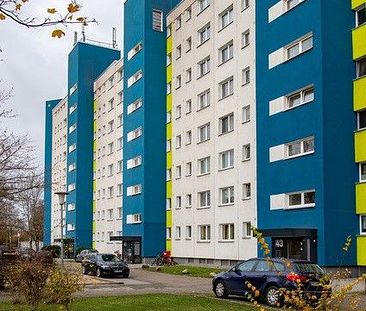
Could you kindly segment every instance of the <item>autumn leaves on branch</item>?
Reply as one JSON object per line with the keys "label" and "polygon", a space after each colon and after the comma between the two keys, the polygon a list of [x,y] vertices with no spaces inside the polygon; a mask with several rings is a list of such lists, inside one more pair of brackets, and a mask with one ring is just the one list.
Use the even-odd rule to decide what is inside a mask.
{"label": "autumn leaves on branch", "polygon": [[49,14],[44,17],[29,17],[25,16],[23,10],[25,6],[30,6],[29,2],[37,3],[32,0],[0,0],[0,21],[10,20],[22,26],[29,28],[34,28],[54,26],[55,28],[52,32],[52,37],[57,38],[63,37],[66,33],[61,29],[57,27],[61,25],[64,26],[71,24],[79,24],[86,25],[97,21],[94,19],[89,19],[84,16],[77,16],[81,9],[81,6],[74,0],[65,3],[65,9],[59,10],[53,7],[49,8],[45,8],[45,13]]}

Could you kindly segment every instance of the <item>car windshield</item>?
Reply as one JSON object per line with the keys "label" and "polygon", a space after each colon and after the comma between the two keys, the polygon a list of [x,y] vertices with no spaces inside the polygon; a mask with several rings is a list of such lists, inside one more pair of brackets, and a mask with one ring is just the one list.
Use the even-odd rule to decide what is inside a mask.
{"label": "car windshield", "polygon": [[298,263],[293,263],[293,266],[295,270],[299,273],[305,274],[312,273],[320,274],[324,274],[324,272],[317,264],[309,263],[303,262],[305,263],[296,262]]}
{"label": "car windshield", "polygon": [[110,254],[111,255],[107,254],[105,255],[101,255],[97,256],[103,261],[108,262],[118,262],[120,261],[118,257],[114,255]]}

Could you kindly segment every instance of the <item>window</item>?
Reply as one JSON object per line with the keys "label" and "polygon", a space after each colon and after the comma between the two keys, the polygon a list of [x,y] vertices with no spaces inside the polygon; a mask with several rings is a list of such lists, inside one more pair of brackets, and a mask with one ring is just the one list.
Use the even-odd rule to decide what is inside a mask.
{"label": "window", "polygon": [[170,123],[172,119],[172,115],[171,111],[168,111],[166,117],[167,115],[166,122],[166,123]]}
{"label": "window", "polygon": [[167,210],[171,210],[171,198],[168,198],[166,201],[166,208]]}
{"label": "window", "polygon": [[219,134],[222,135],[230,132],[234,130],[234,114],[232,113],[230,114],[225,116],[219,119]]}
{"label": "window", "polygon": [[251,238],[252,235],[251,232],[252,231],[251,222],[244,222],[243,225],[243,238]]}
{"label": "window", "polygon": [[246,200],[251,199],[251,185],[250,183],[246,183],[244,184],[243,185],[243,200]]}
{"label": "window", "polygon": [[185,234],[185,238],[187,239],[191,239],[192,237],[192,226],[188,225],[189,226],[186,226]]}
{"label": "window", "polygon": [[108,122],[108,133],[109,133],[113,132],[114,128],[114,120],[112,120]]}
{"label": "window", "polygon": [[242,119],[243,117],[242,123],[244,123],[249,122],[251,117],[250,114],[250,107],[249,105],[242,108]]}
{"label": "window", "polygon": [[112,198],[114,195],[114,190],[113,186],[109,186],[111,187],[108,187],[108,198]]}
{"label": "window", "polygon": [[199,208],[206,208],[210,207],[211,203],[210,198],[210,191],[203,191],[198,193]]}
{"label": "window", "polygon": [[288,158],[295,157],[312,153],[314,152],[314,137],[310,137],[305,139],[289,143],[286,146],[286,150],[287,154],[286,155]]}
{"label": "window", "polygon": [[75,225],[73,224],[67,224],[67,231],[74,231],[75,229]]}
{"label": "window", "polygon": [[78,84],[76,83],[70,88],[69,92],[69,96],[71,96],[78,88]]}
{"label": "window", "polygon": [[199,8],[199,13],[206,9],[210,4],[211,2],[211,0],[198,0]]}
{"label": "window", "polygon": [[220,98],[222,99],[231,95],[234,93],[234,81],[233,77],[231,77],[220,83]]}
{"label": "window", "polygon": [[114,176],[113,175],[113,170],[114,172],[113,168],[113,164],[109,164],[111,165],[108,165],[107,169],[108,173],[108,177]]}
{"label": "window", "polygon": [[169,152],[171,151],[171,147],[172,143],[171,145],[171,140],[167,140],[167,142],[166,151]]}
{"label": "window", "polygon": [[191,6],[189,7],[185,10],[186,20],[187,23],[191,18],[192,16],[192,10]]}
{"label": "window", "polygon": [[69,114],[72,114],[77,108],[77,104],[72,105],[69,109]]}
{"label": "window", "polygon": [[122,114],[121,114],[117,116],[117,127],[121,127],[123,124],[123,118]]}
{"label": "window", "polygon": [[69,203],[67,206],[67,210],[70,211],[75,210],[75,203]]}
{"label": "window", "polygon": [[360,233],[362,234],[366,234],[366,215],[360,215]]}
{"label": "window", "polygon": [[211,234],[210,225],[200,225],[199,227],[198,225],[198,230],[199,234],[198,241],[210,241],[211,237]]}
{"label": "window", "polygon": [[171,36],[171,32],[172,28],[171,25],[168,25],[167,28],[167,38]]}
{"label": "window", "polygon": [[179,30],[181,28],[182,24],[181,20],[181,16],[178,16],[175,21],[175,26],[176,30]]}
{"label": "window", "polygon": [[314,88],[312,87],[310,87],[297,92],[287,96],[286,100],[288,109],[305,104],[314,100]]}
{"label": "window", "polygon": [[366,23],[366,6],[364,6],[362,7],[356,11],[356,27],[357,27]]}
{"label": "window", "polygon": [[242,74],[242,85],[245,85],[250,83],[250,67],[246,67],[248,68],[243,69]]}
{"label": "window", "polygon": [[176,138],[176,149],[182,148],[181,147],[181,135],[177,135]]}
{"label": "window", "polygon": [[360,181],[362,182],[366,182],[366,162],[364,163],[360,163]]}
{"label": "window", "polygon": [[205,25],[202,29],[198,31],[199,39],[199,45],[201,45],[210,39],[210,24]]}
{"label": "window", "polygon": [[75,162],[71,164],[68,166],[68,171],[70,172],[75,170],[76,168],[76,163]]}
{"label": "window", "polygon": [[114,143],[112,142],[108,144],[108,155],[112,154],[114,150]]}
{"label": "window", "polygon": [[176,179],[177,179],[181,178],[182,169],[180,165],[176,167]]}
{"label": "window", "polygon": [[142,192],[142,185],[140,184],[136,185],[135,185],[127,187],[127,196],[131,196],[139,194]]}
{"label": "window", "polygon": [[181,239],[181,227],[180,226],[176,226],[175,234],[175,238],[177,239]]}
{"label": "window", "polygon": [[250,31],[249,29],[242,33],[241,39],[242,47],[242,48],[247,47],[250,43]]}
{"label": "window", "polygon": [[358,130],[366,129],[366,110],[364,110],[359,112],[358,113]]}
{"label": "window", "polygon": [[233,41],[230,41],[230,42],[226,44],[222,47],[219,50],[219,54],[220,64],[222,64],[233,58]]}
{"label": "window", "polygon": [[198,162],[198,175],[202,175],[209,174],[210,172],[210,157],[204,157],[206,158],[199,159]]}
{"label": "window", "polygon": [[75,131],[77,127],[76,123],[72,125],[69,127],[69,133],[71,133]]}
{"label": "window", "polygon": [[122,183],[118,184],[117,185],[117,195],[118,197],[122,196],[123,190]]}
{"label": "window", "polygon": [[192,100],[187,100],[186,103],[186,114],[187,114],[191,113],[192,109]]}
{"label": "window", "polygon": [[249,8],[249,1],[251,0],[241,0],[241,4],[242,10],[244,10],[248,8]]}
{"label": "window", "polygon": [[109,107],[109,111],[112,110],[113,110],[114,106],[114,98],[113,98],[109,100],[108,103]]}
{"label": "window", "polygon": [[176,119],[182,118],[181,117],[181,105],[177,105],[176,108]]}
{"label": "window", "polygon": [[142,99],[138,99],[127,107],[127,114],[131,114],[132,113],[141,107],[142,107]]}
{"label": "window", "polygon": [[128,142],[133,140],[136,139],[142,135],[142,128],[140,128],[142,127],[138,128],[132,131],[127,134],[127,140]]}
{"label": "window", "polygon": [[142,50],[142,42],[141,42],[136,45],[128,52],[128,56],[127,57],[129,61],[132,57],[133,57],[140,51]]}
{"label": "window", "polygon": [[205,75],[210,72],[210,57],[206,57],[206,58],[198,63],[198,73],[199,77],[201,77]]}
{"label": "window", "polygon": [[76,189],[76,185],[73,183],[74,184],[69,184],[68,187],[68,191],[70,192],[75,190]]}
{"label": "window", "polygon": [[127,80],[127,87],[130,87],[142,78],[143,74],[142,75],[142,70],[140,70],[138,71]]}
{"label": "window", "polygon": [[186,145],[190,145],[192,142],[192,131],[187,131],[186,134]]}
{"label": "window", "polygon": [[163,12],[159,10],[153,9],[152,16],[152,29],[156,31],[162,32],[163,30]]}
{"label": "window", "polygon": [[286,5],[286,11],[290,10],[302,2],[306,0],[284,0],[284,1]]}
{"label": "window", "polygon": [[190,68],[186,70],[186,83],[189,83],[192,79],[192,69]]}
{"label": "window", "polygon": [[119,160],[117,163],[117,173],[121,173],[122,171],[122,167],[123,163],[122,165],[122,160]]}
{"label": "window", "polygon": [[180,45],[176,47],[176,59],[182,58],[181,57],[182,51],[181,46],[182,45]]}
{"label": "window", "polygon": [[167,173],[166,180],[168,181],[172,179],[172,171],[169,167],[169,169],[167,169]]}
{"label": "window", "polygon": [[210,105],[210,91],[209,89],[205,91],[198,95],[198,110],[204,109]]}
{"label": "window", "polygon": [[172,61],[172,57],[171,53],[168,53],[167,56],[166,66],[169,66],[170,65]]}
{"label": "window", "polygon": [[243,151],[242,149],[243,153],[242,160],[245,161],[251,160],[250,159],[251,155],[251,151],[250,144],[245,145],[243,147]]}
{"label": "window", "polygon": [[176,208],[181,208],[182,206],[182,200],[181,196],[176,196]]}
{"label": "window", "polygon": [[234,149],[230,149],[232,150],[225,151],[220,153],[219,156],[219,167],[221,170],[230,168],[234,167]]}
{"label": "window", "polygon": [[167,94],[170,94],[171,92],[171,86],[172,88],[171,82],[168,82],[167,85]]}
{"label": "window", "polygon": [[181,87],[181,75],[178,75],[176,78],[176,83],[175,88],[178,89]]}
{"label": "window", "polygon": [[138,156],[136,157],[135,157],[131,159],[127,160],[127,169],[131,169],[139,166],[142,164],[142,156]]}
{"label": "window", "polygon": [[291,59],[309,50],[313,47],[313,37],[314,36],[310,35],[290,45],[286,48],[286,54],[287,60]]}
{"label": "window", "polygon": [[198,143],[200,143],[206,141],[210,139],[210,123],[208,123],[198,128]]}
{"label": "window", "polygon": [[220,14],[220,28],[222,29],[226,27],[233,22],[233,15],[234,17],[233,10],[233,6],[228,7],[225,11]]}
{"label": "window", "polygon": [[171,228],[170,227],[166,229],[166,239],[170,240],[171,238]]}
{"label": "window", "polygon": [[364,77],[362,76],[366,76],[366,58],[364,58],[356,62],[357,76],[357,78]]}
{"label": "window", "polygon": [[188,162],[187,164],[186,162],[186,176],[191,176],[192,174],[192,162]]}
{"label": "window", "polygon": [[230,186],[232,187],[225,187],[220,189],[220,205],[226,205],[233,204],[234,202],[234,186]]}
{"label": "window", "polygon": [[127,224],[137,224],[142,222],[142,218],[141,214],[134,214],[130,215],[127,215],[126,218],[127,218],[126,221]]}
{"label": "window", "polygon": [[186,38],[186,53],[188,53],[192,48],[192,39],[190,36],[187,40]]}
{"label": "window", "polygon": [[235,233],[234,228],[234,224],[221,224],[219,230],[220,228],[220,240],[225,241],[233,241],[234,239],[234,235]]}
{"label": "window", "polygon": [[287,195],[288,201],[287,199],[288,204],[288,208],[294,208],[311,207],[315,206],[315,191],[308,191],[306,192],[292,193]]}
{"label": "window", "polygon": [[186,197],[186,207],[188,208],[192,207],[192,196],[191,194],[187,194]]}

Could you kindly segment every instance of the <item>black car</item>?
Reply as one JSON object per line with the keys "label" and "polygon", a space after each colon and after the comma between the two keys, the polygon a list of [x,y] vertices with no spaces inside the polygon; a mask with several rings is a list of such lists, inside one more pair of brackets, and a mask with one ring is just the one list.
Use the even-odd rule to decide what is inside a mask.
{"label": "black car", "polygon": [[80,252],[80,253],[76,255],[75,260],[77,262],[82,262],[83,258],[90,254],[97,254],[98,252],[97,250],[93,249],[85,249]]}
{"label": "black car", "polygon": [[281,303],[280,288],[291,290],[296,290],[301,282],[304,293],[308,293],[319,298],[323,292],[322,280],[325,275],[323,270],[316,264],[306,261],[275,258],[271,259],[255,258],[240,263],[232,268],[228,271],[217,274],[213,280],[213,290],[216,296],[220,298],[225,298],[229,295],[245,296],[252,293],[252,289],[248,288],[248,284],[255,287],[259,292],[260,298],[264,300],[269,306],[276,306]]}
{"label": "black car", "polygon": [[92,273],[99,277],[102,277],[108,275],[114,276],[119,275],[125,278],[129,277],[130,270],[126,263],[120,260],[116,255],[112,254],[89,254],[84,258],[82,262],[83,274],[87,274],[91,272]]}

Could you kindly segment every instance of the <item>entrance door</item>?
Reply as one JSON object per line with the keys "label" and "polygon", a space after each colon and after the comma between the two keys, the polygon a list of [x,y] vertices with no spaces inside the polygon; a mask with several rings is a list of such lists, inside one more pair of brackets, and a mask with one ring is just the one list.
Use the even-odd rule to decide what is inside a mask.
{"label": "entrance door", "polygon": [[311,260],[310,255],[310,240],[307,238],[273,238],[272,242],[272,246],[274,257],[286,258],[290,259],[301,260]]}
{"label": "entrance door", "polygon": [[122,256],[123,260],[129,264],[134,264],[141,263],[141,243],[138,241],[123,241]]}

